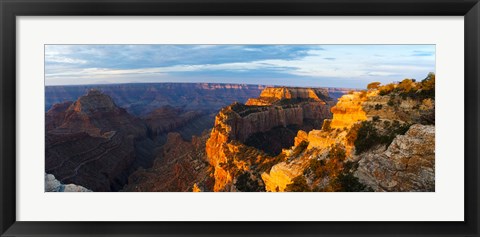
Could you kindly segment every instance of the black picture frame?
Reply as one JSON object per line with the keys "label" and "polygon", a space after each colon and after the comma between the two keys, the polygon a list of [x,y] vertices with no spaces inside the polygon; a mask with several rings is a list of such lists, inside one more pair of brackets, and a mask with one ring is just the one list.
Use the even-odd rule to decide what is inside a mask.
{"label": "black picture frame", "polygon": [[[200,236],[277,236],[281,235],[340,236],[479,236],[479,174],[480,168],[478,160],[479,110],[479,95],[480,17],[480,4],[478,0],[312,0],[175,0],[106,0],[102,1],[80,0],[63,1],[55,0],[1,0],[1,51],[0,142],[0,213],[0,236]],[[317,15],[369,15],[426,16],[449,15],[464,16],[465,50],[465,208],[465,221],[461,222],[30,222],[16,221],[16,53],[16,16],[74,16],[72,15],[91,16],[103,15],[110,16],[183,15],[264,15],[268,16]]]}

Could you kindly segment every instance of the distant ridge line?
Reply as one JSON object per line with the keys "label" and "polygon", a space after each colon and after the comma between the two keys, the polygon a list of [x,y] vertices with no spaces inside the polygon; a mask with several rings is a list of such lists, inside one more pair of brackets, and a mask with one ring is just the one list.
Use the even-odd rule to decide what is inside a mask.
{"label": "distant ridge line", "polygon": [[308,86],[297,86],[279,85],[257,84],[243,83],[239,83],[207,82],[131,82],[129,83],[122,83],[88,84],[66,85],[45,85],[45,87],[79,87],[86,86],[84,87],[97,86],[107,86],[130,85],[144,85],[153,84],[151,85],[158,84],[196,84],[219,85],[231,85],[252,86],[271,87],[280,88],[278,87],[293,88],[322,88],[333,89],[356,90],[362,90],[363,88],[336,87]]}

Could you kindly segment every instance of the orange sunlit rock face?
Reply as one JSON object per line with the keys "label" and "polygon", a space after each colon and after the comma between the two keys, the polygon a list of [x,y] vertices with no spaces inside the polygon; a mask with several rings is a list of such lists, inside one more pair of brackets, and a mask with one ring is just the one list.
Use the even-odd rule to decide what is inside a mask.
{"label": "orange sunlit rock face", "polygon": [[210,137],[207,141],[206,146],[206,152],[210,165],[214,167],[214,172],[215,182],[214,191],[220,191],[224,189],[227,184],[231,183],[232,180],[228,173],[219,165],[223,163],[226,163],[228,158],[224,151],[228,149],[227,144],[229,140],[227,134],[230,129],[226,125],[222,124],[216,119],[215,126],[210,135]]}
{"label": "orange sunlit rock face", "polygon": [[287,99],[309,99],[312,101],[316,101],[323,102],[322,97],[328,97],[328,93],[326,89],[299,88],[275,87],[268,87],[263,90],[258,98],[250,98],[246,103],[246,105],[250,105],[265,106],[272,105],[274,102]]}
{"label": "orange sunlit rock face", "polygon": [[362,107],[362,103],[367,100],[367,95],[364,95],[364,92],[354,92],[354,93],[342,96],[337,103],[331,110],[333,114],[333,118],[331,124],[330,123],[331,128],[349,128],[355,123],[359,121],[363,121],[367,119],[366,113]]}
{"label": "orange sunlit rock face", "polygon": [[[291,125],[302,126],[305,119],[310,119],[320,121],[331,117],[329,105],[320,97],[329,98],[326,90],[322,89],[294,88],[266,88],[257,99],[249,99],[246,105],[235,103],[223,109],[217,114],[214,127],[206,144],[206,152],[210,163],[214,168],[214,172],[215,182],[214,191],[229,191],[234,190],[234,177],[230,172],[225,169],[225,164],[234,163],[235,171],[247,170],[250,168],[240,161],[232,161],[233,157],[238,157],[238,150],[244,148],[243,143],[253,134],[260,132],[265,132],[277,127],[285,127]],[[279,103],[286,98],[288,103]],[[307,134],[303,132],[306,139]]]}
{"label": "orange sunlit rock face", "polygon": [[[347,141],[347,135],[349,130],[357,123],[361,121],[367,120],[367,115],[362,106],[369,96],[374,96],[376,93],[354,92],[350,94],[344,95],[340,98],[335,106],[330,109],[334,118],[325,120],[328,125],[321,130],[313,130],[307,133],[299,131],[295,140],[295,146],[290,150],[295,150],[295,147],[299,146],[302,141],[308,142],[307,150],[314,150],[315,154],[320,154],[328,152],[329,148],[336,144],[341,144],[345,147],[347,156],[352,155],[353,144]],[[312,154],[302,156],[289,163],[283,162],[273,166],[270,172],[261,174],[265,184],[266,190],[272,192],[281,192],[286,190],[287,185],[291,184],[294,178],[302,174],[310,159],[314,154]],[[344,131],[337,131],[334,129],[349,129]]]}

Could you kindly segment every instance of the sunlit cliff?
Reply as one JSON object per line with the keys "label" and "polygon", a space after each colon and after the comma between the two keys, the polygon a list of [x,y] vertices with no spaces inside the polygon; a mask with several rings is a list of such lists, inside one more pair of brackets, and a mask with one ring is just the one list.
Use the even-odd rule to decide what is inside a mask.
{"label": "sunlit cliff", "polygon": [[[258,98],[249,99],[245,105],[237,103],[222,109],[216,118],[215,125],[206,144],[207,157],[214,170],[215,185],[213,191],[406,191],[435,191],[435,74],[430,75],[422,81],[406,79],[398,83],[383,85],[379,83],[371,83],[366,90],[351,92],[342,96],[334,106],[327,93],[321,90],[301,88],[266,88]],[[290,147],[286,147],[278,154],[268,154],[244,143],[254,134],[267,131],[274,128],[295,125],[301,126],[315,119],[322,122],[320,127],[306,126],[306,130],[297,128]]]}

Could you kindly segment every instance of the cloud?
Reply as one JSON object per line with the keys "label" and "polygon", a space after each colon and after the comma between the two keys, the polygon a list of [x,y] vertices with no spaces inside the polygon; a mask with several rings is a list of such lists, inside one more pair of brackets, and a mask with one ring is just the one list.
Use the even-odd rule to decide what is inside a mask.
{"label": "cloud", "polygon": [[45,60],[47,63],[58,63],[75,64],[85,64],[89,61],[85,60],[72,58],[59,56],[47,56],[46,55]]}
{"label": "cloud", "polygon": [[46,71],[46,84],[53,83],[59,84],[79,83],[83,80],[92,83],[92,81],[124,81],[129,80],[138,82],[159,80],[182,81],[198,78],[231,81],[240,81],[253,84],[263,84],[275,78],[291,78],[288,83],[296,83],[300,85],[317,84],[316,81],[342,84],[358,81],[358,84],[374,80],[384,83],[400,80],[404,78],[423,78],[429,72],[435,71],[435,58],[416,54],[436,53],[434,45],[49,45],[45,47]]}
{"label": "cloud", "polygon": [[435,52],[434,50],[413,50],[413,54],[411,55],[419,55],[424,56],[422,55],[432,56],[436,53]]}
{"label": "cloud", "polygon": [[398,75],[397,73],[387,72],[377,71],[373,71],[371,72],[367,72],[367,75],[370,76],[379,76],[383,77],[388,76],[394,76]]}

